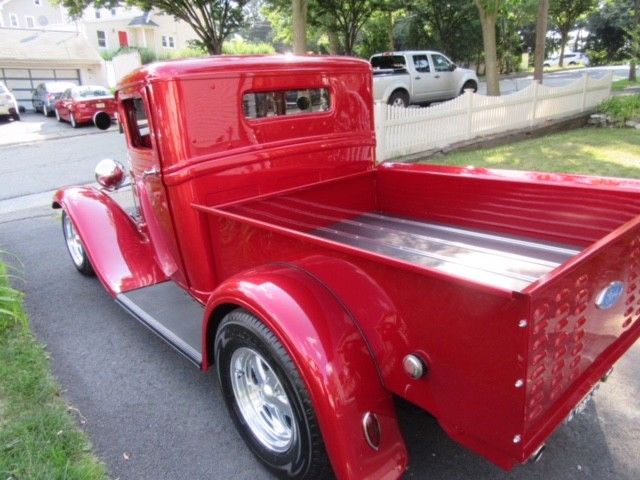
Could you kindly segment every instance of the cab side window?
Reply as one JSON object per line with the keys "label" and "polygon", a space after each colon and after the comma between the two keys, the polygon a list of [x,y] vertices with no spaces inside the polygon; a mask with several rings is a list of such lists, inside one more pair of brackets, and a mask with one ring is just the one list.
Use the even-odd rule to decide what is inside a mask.
{"label": "cab side window", "polygon": [[123,102],[126,118],[126,127],[129,133],[132,147],[142,149],[150,149],[151,147],[149,124],[144,103],[142,99],[137,97],[124,100]]}
{"label": "cab side window", "polygon": [[441,55],[437,54],[432,54],[432,59],[434,63],[434,68],[436,72],[446,72],[451,70],[452,63],[448,59]]}
{"label": "cab side window", "polygon": [[416,71],[423,73],[427,73],[430,72],[430,68],[429,63],[427,56],[428,55],[415,55],[413,56],[413,60],[415,67]]}

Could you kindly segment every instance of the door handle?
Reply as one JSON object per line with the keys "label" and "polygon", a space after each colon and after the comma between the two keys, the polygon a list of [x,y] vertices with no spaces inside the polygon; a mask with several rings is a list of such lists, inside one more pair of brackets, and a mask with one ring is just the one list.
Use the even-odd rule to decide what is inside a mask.
{"label": "door handle", "polygon": [[422,79],[421,78],[420,76],[417,76],[413,79],[418,80]]}
{"label": "door handle", "polygon": [[156,176],[160,173],[158,169],[154,167],[151,169],[143,172],[142,177],[144,179],[145,179],[150,176]]}

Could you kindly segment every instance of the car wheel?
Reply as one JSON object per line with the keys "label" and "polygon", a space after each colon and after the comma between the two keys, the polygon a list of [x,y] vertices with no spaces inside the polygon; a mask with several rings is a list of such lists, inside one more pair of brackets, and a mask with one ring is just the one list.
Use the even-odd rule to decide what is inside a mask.
{"label": "car wheel", "polygon": [[569,62],[568,66],[569,65],[570,66],[574,66],[578,64],[575,62]]}
{"label": "car wheel", "polygon": [[16,112],[11,113],[11,118],[15,121],[20,121],[21,119],[20,113],[16,111]]}
{"label": "car wheel", "polygon": [[71,219],[63,209],[62,216],[62,223],[63,233],[67,248],[73,262],[77,270],[82,274],[86,276],[94,276],[95,272],[92,266],[79,236]]}
{"label": "car wheel", "polygon": [[70,121],[72,128],[78,128],[78,125],[75,119],[75,117],[73,113],[71,113],[70,116]]}
{"label": "car wheel", "polygon": [[478,89],[478,84],[474,81],[470,80],[465,82],[460,92],[461,95],[465,93],[465,90],[470,89],[475,93],[476,93]]}
{"label": "car wheel", "polygon": [[273,332],[255,317],[242,309],[237,309],[228,314],[222,321],[216,334],[214,348],[218,375],[226,405],[236,426],[247,445],[262,463],[280,478],[295,479],[318,479],[331,477],[332,473],[318,424],[307,389],[296,367],[286,350]]}
{"label": "car wheel", "polygon": [[46,105],[43,104],[43,115],[46,117],[50,116],[49,115],[49,111]]}
{"label": "car wheel", "polygon": [[400,91],[396,91],[391,94],[388,100],[388,105],[403,107],[408,107],[410,99],[409,100],[409,95],[405,92]]}
{"label": "car wheel", "polygon": [[54,109],[55,115],[56,118],[58,122],[62,122],[62,120],[59,113],[57,109]]}

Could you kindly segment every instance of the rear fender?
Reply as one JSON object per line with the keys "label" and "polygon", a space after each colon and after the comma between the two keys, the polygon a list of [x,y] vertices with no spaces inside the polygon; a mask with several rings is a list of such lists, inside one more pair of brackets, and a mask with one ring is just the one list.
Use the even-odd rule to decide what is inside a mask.
{"label": "rear fender", "polygon": [[62,208],[70,216],[81,239],[86,252],[99,279],[112,296],[131,290],[161,282],[167,279],[155,260],[152,248],[147,238],[137,227],[133,220],[111,197],[92,187],[71,187],[58,190],[54,196],[52,208]]}
{"label": "rear fender", "polygon": [[[333,468],[339,479],[350,480],[380,479],[389,480],[399,478],[407,466],[408,454],[398,426],[392,395],[384,388],[372,355],[354,320],[333,293],[315,277],[296,266],[279,264],[266,266],[237,275],[224,282],[211,296],[205,314],[203,356],[205,369],[213,356],[213,351],[209,351],[218,323],[224,315],[234,307],[242,307],[260,318],[278,337],[293,359],[309,391]],[[381,422],[382,442],[378,451],[374,451],[366,442],[363,431],[363,417],[366,412],[374,412]]]}

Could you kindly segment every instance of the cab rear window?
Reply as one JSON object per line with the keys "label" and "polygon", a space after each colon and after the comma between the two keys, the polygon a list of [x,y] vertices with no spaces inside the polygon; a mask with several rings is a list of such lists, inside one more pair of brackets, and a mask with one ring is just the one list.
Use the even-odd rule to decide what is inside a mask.
{"label": "cab rear window", "polygon": [[331,107],[331,97],[328,89],[323,88],[311,89],[288,90],[264,92],[250,92],[243,95],[243,108],[244,116],[249,119],[254,119],[285,116],[303,115],[329,111]]}

